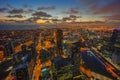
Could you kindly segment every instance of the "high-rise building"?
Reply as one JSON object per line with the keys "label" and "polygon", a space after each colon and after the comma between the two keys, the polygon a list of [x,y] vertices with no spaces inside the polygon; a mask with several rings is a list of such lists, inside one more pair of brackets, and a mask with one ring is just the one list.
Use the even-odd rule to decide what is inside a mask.
{"label": "high-rise building", "polygon": [[33,42],[36,46],[38,43],[40,34],[39,33],[35,33],[33,38]]}
{"label": "high-rise building", "polygon": [[8,56],[12,56],[10,55],[14,54],[14,46],[12,41],[10,40],[4,45],[5,53],[6,58]]}
{"label": "high-rise building", "polygon": [[57,49],[57,53],[61,55],[62,53],[62,43],[63,35],[63,31],[59,29],[59,30],[56,31],[56,41]]}
{"label": "high-rise building", "polygon": [[31,58],[35,60],[37,55],[36,52],[37,54],[36,49],[34,43],[33,43],[27,48],[29,49]]}
{"label": "high-rise building", "polygon": [[114,28],[113,33],[111,37],[111,42],[115,43],[117,43],[115,42],[120,43],[120,28],[116,29],[115,30]]}

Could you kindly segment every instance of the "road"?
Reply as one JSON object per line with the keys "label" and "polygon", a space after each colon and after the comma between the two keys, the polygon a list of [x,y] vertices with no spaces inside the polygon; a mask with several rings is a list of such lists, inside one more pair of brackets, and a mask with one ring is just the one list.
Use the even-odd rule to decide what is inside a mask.
{"label": "road", "polygon": [[41,46],[40,43],[41,42],[39,42],[36,48],[37,52],[37,56],[36,63],[35,67],[33,71],[34,75],[34,80],[39,80],[42,75],[41,72],[42,74],[41,69],[42,68],[46,66],[51,66],[51,61],[49,60],[44,63],[41,63],[39,56],[40,56],[40,52],[39,52],[43,47],[45,49],[51,47],[55,47],[52,45],[48,44],[48,42],[44,43],[47,45],[45,46]]}
{"label": "road", "polygon": [[110,73],[100,64],[97,62],[96,62],[95,58],[91,55],[88,54],[86,50],[85,52],[82,53],[82,57],[84,64],[85,65],[86,65],[89,70],[90,68],[90,72],[91,70],[93,77],[94,75],[94,78],[102,80],[113,80],[114,79]]}
{"label": "road", "polygon": [[[15,53],[17,53],[21,51],[21,45],[19,45],[15,47]],[[25,42],[24,45],[29,46],[32,42],[32,40]]]}
{"label": "road", "polygon": [[0,64],[0,79],[3,80],[8,76],[11,71],[11,68],[9,71],[8,68],[12,67],[12,60],[7,60],[9,61],[5,61]]}
{"label": "road", "polygon": [[120,70],[119,70],[113,65],[104,58],[100,53],[101,52],[98,52],[96,48],[92,48],[95,52],[96,56],[98,56],[100,60],[104,62],[106,66],[107,71],[113,75],[111,76],[118,77],[120,80]]}

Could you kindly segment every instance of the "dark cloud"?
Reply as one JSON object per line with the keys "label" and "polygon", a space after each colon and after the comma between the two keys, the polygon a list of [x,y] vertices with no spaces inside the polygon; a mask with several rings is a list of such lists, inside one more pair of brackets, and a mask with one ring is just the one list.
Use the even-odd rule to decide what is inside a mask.
{"label": "dark cloud", "polygon": [[33,22],[39,19],[42,19],[39,17],[31,17],[27,19],[26,20],[26,21],[31,22]]}
{"label": "dark cloud", "polygon": [[61,23],[62,20],[60,19],[51,19],[53,23],[58,24],[56,23]]}
{"label": "dark cloud", "polygon": [[8,8],[0,8],[0,12],[5,12],[7,9]]}
{"label": "dark cloud", "polygon": [[80,18],[78,16],[74,15],[70,15],[69,17],[73,19]]}
{"label": "dark cloud", "polygon": [[62,13],[67,14],[78,14],[79,13],[78,9],[74,8],[69,9],[71,10],[66,11],[62,11]]}
{"label": "dark cloud", "polygon": [[17,14],[24,13],[24,10],[22,9],[13,9],[8,12],[11,14]]}
{"label": "dark cloud", "polygon": [[20,15],[9,15],[5,17],[12,18],[22,18],[26,16]]}
{"label": "dark cloud", "polygon": [[70,17],[63,17],[62,19],[63,21],[72,20]]}
{"label": "dark cloud", "polygon": [[16,20],[15,23],[22,24],[30,24],[34,22],[30,22],[26,20]]}
{"label": "dark cloud", "polygon": [[25,20],[14,20],[16,19],[5,20],[6,23],[10,23],[19,24],[32,24],[36,23],[36,22],[29,18]]}
{"label": "dark cloud", "polygon": [[27,14],[35,12],[35,10],[33,9],[29,9],[29,8],[23,11]]}
{"label": "dark cloud", "polygon": [[39,11],[41,12],[36,12],[32,14],[32,16],[39,17],[52,17],[52,15],[48,14],[45,12]]}
{"label": "dark cloud", "polygon": [[56,6],[41,6],[43,7],[39,7],[38,10],[55,10],[56,8]]}
{"label": "dark cloud", "polygon": [[67,21],[71,20],[73,23],[77,18],[81,18],[79,16],[73,15],[69,15],[69,17],[64,17],[63,16],[62,21]]}
{"label": "dark cloud", "polygon": [[59,19],[50,19],[54,22],[55,21],[62,21]]}

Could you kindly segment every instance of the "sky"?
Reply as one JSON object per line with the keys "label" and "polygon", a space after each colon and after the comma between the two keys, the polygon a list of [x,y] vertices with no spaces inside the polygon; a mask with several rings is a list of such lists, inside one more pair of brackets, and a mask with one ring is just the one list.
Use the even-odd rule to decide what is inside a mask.
{"label": "sky", "polygon": [[120,4],[120,0],[0,0],[0,24],[9,24],[20,25],[27,24],[31,25],[38,24],[50,24],[63,23],[86,22],[93,22],[100,21],[104,22],[105,21],[120,22]]}

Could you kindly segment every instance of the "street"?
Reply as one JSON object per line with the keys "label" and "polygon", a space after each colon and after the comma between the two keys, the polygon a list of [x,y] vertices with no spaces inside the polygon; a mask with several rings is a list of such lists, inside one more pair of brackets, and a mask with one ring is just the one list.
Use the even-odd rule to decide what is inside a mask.
{"label": "street", "polygon": [[92,74],[94,77],[94,78],[102,80],[113,80],[114,79],[109,72],[107,72],[103,65],[97,62],[93,55],[90,55],[86,52],[88,51],[86,51],[82,53],[82,58],[84,62],[84,63],[87,67],[88,68],[91,70]]}

